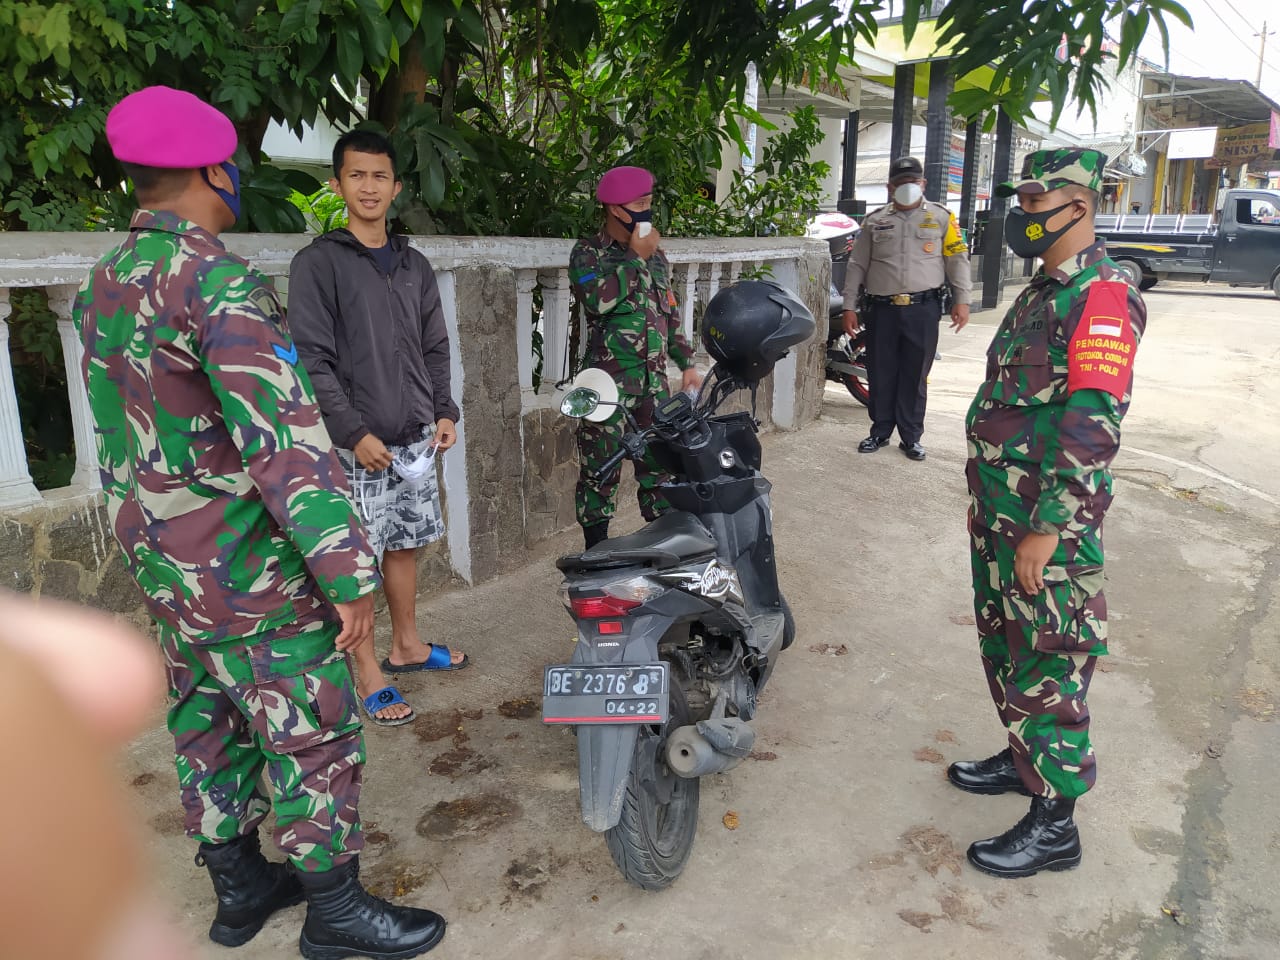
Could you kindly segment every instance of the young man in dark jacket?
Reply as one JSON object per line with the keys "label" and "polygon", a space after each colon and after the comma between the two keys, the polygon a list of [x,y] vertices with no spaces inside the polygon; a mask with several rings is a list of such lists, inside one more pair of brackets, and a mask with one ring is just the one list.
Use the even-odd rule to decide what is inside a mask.
{"label": "young man in dark jacket", "polygon": [[459,411],[450,394],[450,347],[435,274],[426,258],[410,247],[407,238],[388,235],[386,212],[401,188],[392,148],[385,136],[369,131],[353,131],[340,138],[334,149],[331,188],[347,202],[349,227],[322,235],[294,257],[289,278],[289,319],[299,354],[313,384],[325,424],[349,476],[356,504],[379,560],[393,628],[390,656],[378,663],[371,641],[355,650],[359,694],[369,717],[381,725],[398,725],[413,719],[413,711],[382,673],[461,669],[468,658],[441,645],[421,644],[416,621],[416,550],[442,537],[444,530],[434,458],[454,445]]}

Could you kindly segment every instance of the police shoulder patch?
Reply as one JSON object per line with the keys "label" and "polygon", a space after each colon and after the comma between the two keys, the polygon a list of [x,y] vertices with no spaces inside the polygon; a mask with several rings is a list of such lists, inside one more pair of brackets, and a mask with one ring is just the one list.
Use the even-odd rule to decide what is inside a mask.
{"label": "police shoulder patch", "polygon": [[1134,354],[1137,346],[1137,339],[1132,328],[1129,310],[1129,283],[1122,281],[1095,280],[1089,285],[1084,309],[1068,350],[1068,394],[1083,389],[1097,389],[1108,393],[1122,401],[1131,386]]}

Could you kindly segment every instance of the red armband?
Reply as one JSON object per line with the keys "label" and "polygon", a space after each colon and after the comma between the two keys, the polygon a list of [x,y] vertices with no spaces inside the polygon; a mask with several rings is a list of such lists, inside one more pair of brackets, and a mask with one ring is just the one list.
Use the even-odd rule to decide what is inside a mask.
{"label": "red armband", "polygon": [[1083,313],[1068,350],[1068,394],[1083,389],[1097,389],[1108,393],[1121,401],[1131,385],[1133,361],[1137,343],[1130,321],[1128,301],[1129,285],[1122,281],[1099,281],[1090,285]]}

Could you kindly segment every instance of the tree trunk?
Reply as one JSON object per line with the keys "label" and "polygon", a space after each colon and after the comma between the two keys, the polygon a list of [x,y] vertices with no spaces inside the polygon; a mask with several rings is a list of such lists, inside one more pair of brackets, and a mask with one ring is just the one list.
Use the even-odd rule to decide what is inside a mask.
{"label": "tree trunk", "polygon": [[271,120],[270,105],[263,105],[256,114],[247,117],[236,126],[239,140],[246,150],[252,163],[256,165],[261,161],[261,155],[262,143]]}
{"label": "tree trunk", "polygon": [[368,119],[376,121],[389,131],[397,128],[406,95],[412,95],[415,102],[422,103],[425,98],[428,76],[423,61],[421,47],[416,34],[401,49],[400,64],[389,71],[382,82],[371,88],[369,103]]}

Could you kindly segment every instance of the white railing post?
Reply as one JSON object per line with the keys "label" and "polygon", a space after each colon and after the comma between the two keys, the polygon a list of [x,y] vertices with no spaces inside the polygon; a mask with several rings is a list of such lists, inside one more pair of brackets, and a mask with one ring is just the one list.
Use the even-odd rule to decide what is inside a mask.
{"label": "white railing post", "polygon": [[13,377],[9,347],[9,329],[7,321],[11,309],[9,288],[0,286],[0,504],[11,506],[37,502],[43,500],[35,487],[29,472]]}
{"label": "white railing post", "polygon": [[684,281],[684,293],[681,299],[682,325],[682,331],[685,338],[692,344],[694,333],[694,327],[695,307],[697,299],[696,287],[700,265],[698,261],[693,261],[685,264]]}
{"label": "white railing post", "polygon": [[729,263],[729,284],[737,283],[743,268],[743,261],[734,260]]}
{"label": "white railing post", "polygon": [[515,273],[516,293],[516,314],[517,360],[519,383],[522,393],[531,393],[533,389],[534,358],[532,338],[533,334],[533,291],[537,281],[537,271],[533,269],[516,269]]}
{"label": "white railing post", "polygon": [[[709,261],[705,263],[707,274],[705,278],[699,277],[698,286],[701,301],[705,306],[719,289],[719,278],[723,269],[723,264],[718,261]],[[699,274],[703,271],[700,265]]]}
{"label": "white railing post", "polygon": [[82,370],[83,348],[72,321],[72,308],[78,289],[77,285],[61,284],[47,287],[48,303],[57,318],[57,326],[62,347],[72,422],[76,467],[69,484],[83,487],[91,491],[101,490],[101,482],[96,456],[96,442],[93,430],[93,421]]}
{"label": "white railing post", "polygon": [[[775,425],[784,429],[792,429],[796,423],[796,400],[799,373],[798,364],[799,352],[807,348],[807,343],[791,351],[775,365],[773,373],[774,377],[772,415]],[[770,277],[778,284],[799,295],[799,264],[796,258],[784,260],[762,262],[762,266],[768,265],[771,269]],[[826,315],[815,318],[818,326],[814,337],[824,337],[827,325]]]}
{"label": "white railing post", "polygon": [[569,335],[570,301],[570,285],[567,267],[544,272],[539,273],[539,282],[542,288],[542,317],[543,349],[542,392],[547,392],[568,375],[566,367]]}

